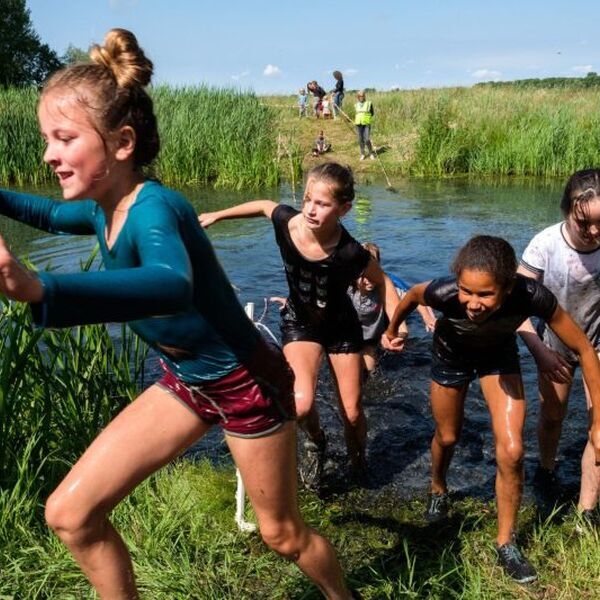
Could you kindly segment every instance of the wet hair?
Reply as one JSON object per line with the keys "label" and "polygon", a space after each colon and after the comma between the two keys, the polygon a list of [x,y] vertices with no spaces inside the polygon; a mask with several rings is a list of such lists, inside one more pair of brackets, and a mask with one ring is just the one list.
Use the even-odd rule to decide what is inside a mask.
{"label": "wet hair", "polygon": [[333,73],[333,77],[338,81],[342,80],[343,77],[341,72],[338,70],[334,70]]}
{"label": "wet hair", "polygon": [[507,241],[499,237],[484,235],[480,235],[472,238],[459,250],[451,266],[452,271],[458,278],[464,269],[491,273],[501,288],[506,289],[512,284],[515,278],[517,267],[517,262],[514,249]]}
{"label": "wet hair", "polygon": [[90,50],[90,62],[73,64],[53,74],[46,83],[42,92],[41,99],[55,92],[65,92],[74,94],[77,102],[81,104],[89,114],[92,123],[105,143],[111,133],[125,126],[129,126],[135,131],[136,140],[133,158],[135,168],[150,165],[159,152],[160,143],[156,119],[152,101],[145,88],[150,82],[153,72],[153,64],[145,55],[133,33],[124,29],[112,29],[106,34],[103,45],[93,45]]}
{"label": "wet hair", "polygon": [[579,208],[584,221],[582,225],[587,229],[589,225],[589,203],[596,198],[600,198],[600,169],[587,169],[575,172],[568,180],[561,199],[560,206],[562,213],[566,217],[573,213],[578,208]]}
{"label": "wet hair", "polygon": [[378,263],[381,262],[381,254],[379,246],[377,244],[370,242],[366,242],[361,245],[363,246]]}
{"label": "wet hair", "polygon": [[337,203],[341,205],[353,201],[355,196],[354,189],[354,179],[352,171],[349,166],[343,166],[335,162],[325,162],[311,168],[307,175],[307,181],[314,180],[323,181],[331,186],[333,196]]}

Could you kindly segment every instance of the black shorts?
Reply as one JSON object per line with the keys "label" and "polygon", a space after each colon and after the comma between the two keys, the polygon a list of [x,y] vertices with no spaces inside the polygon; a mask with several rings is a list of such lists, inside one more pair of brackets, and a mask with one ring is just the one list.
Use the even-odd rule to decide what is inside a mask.
{"label": "black shorts", "polygon": [[320,344],[328,354],[349,353],[360,353],[364,345],[362,334],[362,329],[356,314],[338,315],[334,318],[315,323],[298,317],[289,302],[281,311],[280,326],[283,346],[296,341],[307,341]]}
{"label": "black shorts", "polygon": [[487,375],[498,374],[506,375],[511,374],[519,375],[521,371],[518,349],[515,341],[500,347],[489,350],[487,354],[479,358],[468,358],[458,357],[451,360],[440,353],[434,344],[432,351],[431,376],[433,381],[444,387],[460,387],[473,381],[476,377],[480,378]]}

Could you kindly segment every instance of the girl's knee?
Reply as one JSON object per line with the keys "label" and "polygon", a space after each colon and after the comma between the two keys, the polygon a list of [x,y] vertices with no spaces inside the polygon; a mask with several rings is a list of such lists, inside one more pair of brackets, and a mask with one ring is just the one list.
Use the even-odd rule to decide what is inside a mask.
{"label": "girl's knee", "polygon": [[516,470],[522,467],[524,455],[523,447],[521,443],[514,442],[512,443],[502,443],[497,445],[496,452],[496,459],[499,468],[506,468],[512,470]]}
{"label": "girl's knee", "polygon": [[270,548],[285,558],[291,561],[296,561],[307,543],[309,531],[305,523],[299,524],[292,521],[274,523],[267,526],[261,526],[260,532],[263,540]]}
{"label": "girl's knee", "polygon": [[[72,498],[67,494],[57,494],[55,491],[47,500],[45,508],[45,519],[49,527],[66,543],[82,543],[88,538],[93,527],[93,523],[97,521],[99,515],[87,510],[78,503],[74,502]],[[102,517],[106,515],[103,512]]]}
{"label": "girl's knee", "polygon": [[315,398],[314,393],[310,392],[301,389],[299,390],[295,390],[294,396],[295,400],[297,419],[302,420],[308,416],[312,409],[314,405]]}
{"label": "girl's knee", "polygon": [[459,431],[451,429],[439,430],[441,429],[436,429],[435,434],[435,439],[437,443],[441,446],[445,448],[451,448],[455,446],[458,441],[460,435]]}

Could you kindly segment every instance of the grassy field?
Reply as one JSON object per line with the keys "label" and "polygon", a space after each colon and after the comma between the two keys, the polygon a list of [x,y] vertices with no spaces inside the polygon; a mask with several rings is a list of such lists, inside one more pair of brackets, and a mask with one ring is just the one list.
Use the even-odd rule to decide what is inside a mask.
{"label": "grassy field", "polygon": [[[77,600],[96,597],[68,553],[42,521],[44,500],[101,427],[140,389],[145,351],[128,332],[122,331],[115,344],[104,327],[94,326],[56,332],[32,329],[27,307],[4,303],[0,325],[0,598],[16,600],[54,599]],[[563,599],[597,598],[600,581],[600,547],[598,530],[585,529],[582,535],[575,532],[576,517],[569,516],[562,522],[537,524],[532,507],[526,507],[521,514],[520,542],[540,573],[540,581],[524,588],[507,579],[496,564],[493,548],[496,521],[494,505],[466,498],[457,502],[446,526],[427,526],[421,518],[424,505],[420,499],[402,503],[384,490],[350,490],[323,498],[307,493],[301,494],[301,509],[308,522],[331,539],[337,549],[349,581],[367,599],[405,598],[472,599],[492,598]],[[220,466],[182,458],[148,480],[114,510],[112,518],[132,552],[142,597],[154,600],[197,600],[316,599],[319,593],[293,566],[266,549],[257,534],[240,534],[233,523],[235,475],[225,452]]]}
{"label": "grassy field", "polygon": [[[324,157],[351,165],[363,181],[382,176],[382,166],[392,177],[473,175],[478,176],[568,176],[576,169],[600,165],[600,89],[538,89],[478,86],[471,88],[384,92],[369,94],[376,112],[371,134],[381,161],[358,161],[358,148],[353,127],[346,118],[336,120],[298,119],[294,96],[257,97],[253,94],[214,88],[177,88],[159,87],[152,90],[162,139],[162,150],[156,165],[156,174],[168,185],[208,184],[233,189],[253,189],[276,186],[283,177],[296,187],[303,171],[322,158],[313,158],[310,153],[315,139],[322,128],[334,151]],[[36,90],[0,90],[0,184],[36,184],[52,181],[52,174],[40,163],[43,147],[35,119]],[[354,96],[348,93],[343,108],[351,121],[354,114]]]}
{"label": "grassy field", "polygon": [[[372,127],[372,140],[380,152],[380,158],[386,171],[392,176],[449,176],[466,174],[480,176],[514,175],[537,176],[568,176],[575,170],[600,164],[600,90],[492,88],[474,87],[375,93],[367,94],[376,111]],[[279,111],[279,131],[282,139],[295,144],[300,154],[305,169],[323,158],[311,158],[310,150],[320,129],[332,144],[333,152],[323,156],[351,165],[362,178],[381,176],[381,165],[375,161],[358,162],[358,146],[352,127],[346,118],[336,120],[298,119],[294,97],[268,97],[263,99],[265,104]],[[355,97],[347,93],[343,107],[349,118],[353,118]]]}
{"label": "grassy field", "polygon": [[[494,506],[471,500],[458,501],[446,526],[428,526],[419,518],[424,506],[420,501],[398,502],[393,498],[352,491],[322,500],[311,494],[301,495],[302,512],[307,521],[333,541],[350,583],[366,599],[434,598],[439,599],[595,599],[600,581],[600,545],[597,531],[574,532],[575,518],[569,518],[561,524],[536,525],[531,508],[521,514],[521,541],[529,558],[539,568],[540,581],[523,587],[507,579],[496,564],[493,544],[495,525]],[[267,549],[257,534],[238,533],[233,520],[234,509],[235,475],[231,467],[215,468],[206,462],[181,460],[145,482],[115,510],[112,517],[132,553],[142,597],[154,600],[191,600],[317,599],[320,593],[291,565]],[[3,521],[0,551],[0,598],[80,600],[95,597],[68,553],[41,522],[39,501],[32,489],[13,490],[10,517],[4,499],[0,507]]]}

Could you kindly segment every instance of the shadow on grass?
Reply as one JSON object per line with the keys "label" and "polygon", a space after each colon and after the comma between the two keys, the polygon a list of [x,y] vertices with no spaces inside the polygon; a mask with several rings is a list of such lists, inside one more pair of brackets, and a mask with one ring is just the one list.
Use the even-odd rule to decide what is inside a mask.
{"label": "shadow on grass", "polygon": [[442,585],[445,591],[454,590],[458,591],[461,587],[459,571],[462,545],[461,535],[477,528],[480,518],[470,515],[456,514],[441,524],[429,524],[417,521],[413,514],[397,518],[374,515],[365,512],[353,511],[331,520],[333,525],[347,529],[370,530],[369,536],[379,537],[379,543],[369,544],[368,555],[358,550],[350,554],[346,553],[346,566],[349,580],[354,587],[370,587],[378,589],[389,589],[393,598],[403,594],[425,597]]}

